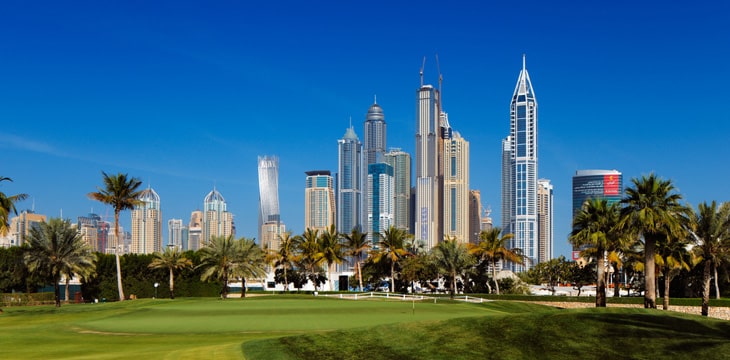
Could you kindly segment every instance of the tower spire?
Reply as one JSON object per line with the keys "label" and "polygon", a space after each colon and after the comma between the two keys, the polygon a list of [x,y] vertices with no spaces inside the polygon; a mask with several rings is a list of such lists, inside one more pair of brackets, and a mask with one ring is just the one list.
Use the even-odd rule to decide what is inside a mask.
{"label": "tower spire", "polygon": [[374,98],[374,104],[377,104],[377,96],[375,93]]}
{"label": "tower spire", "polygon": [[420,86],[423,87],[424,83],[423,78],[424,70],[426,59],[425,55],[423,58],[422,66],[420,70]]}
{"label": "tower spire", "polygon": [[523,65],[522,69],[523,71],[526,70],[526,55],[527,54],[523,53]]}

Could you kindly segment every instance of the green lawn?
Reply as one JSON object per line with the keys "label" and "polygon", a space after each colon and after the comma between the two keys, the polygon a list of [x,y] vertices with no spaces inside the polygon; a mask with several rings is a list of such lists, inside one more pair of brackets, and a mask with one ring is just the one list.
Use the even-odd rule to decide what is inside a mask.
{"label": "green lawn", "polygon": [[638,309],[612,309],[556,310],[538,305],[515,302],[494,302],[483,304],[456,303],[448,301],[417,303],[394,301],[370,300],[354,301],[287,295],[224,300],[212,299],[140,300],[119,303],[66,305],[59,309],[49,306],[4,308],[4,314],[0,315],[0,359],[115,359],[119,358],[206,359],[274,359],[348,359],[535,358],[592,358],[596,348],[610,357],[652,358],[663,355],[673,358],[720,358],[717,354],[730,354],[730,323],[693,316]]}

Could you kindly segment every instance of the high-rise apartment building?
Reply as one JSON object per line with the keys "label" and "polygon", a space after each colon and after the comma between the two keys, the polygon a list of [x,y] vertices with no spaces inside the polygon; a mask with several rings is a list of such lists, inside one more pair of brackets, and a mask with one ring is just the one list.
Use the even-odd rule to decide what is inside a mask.
{"label": "high-rise apartment building", "polygon": [[386,143],[387,127],[384,118],[383,110],[375,101],[368,110],[364,126],[364,142],[365,164],[366,167],[371,164],[381,162],[386,150]]}
{"label": "high-rise apartment building", "polygon": [[285,227],[281,219],[279,203],[278,187],[279,159],[277,156],[258,156],[258,163],[259,189],[259,208],[258,231],[258,242],[262,247],[271,249],[278,248],[278,237],[285,232]]}
{"label": "high-rise apartment building", "polygon": [[394,195],[394,186],[393,167],[385,163],[377,163],[368,165],[368,186],[371,190],[368,195],[367,204],[368,213],[367,230],[367,240],[375,247],[379,239],[378,234],[382,234],[393,225]]}
{"label": "high-rise apartment building", "polygon": [[305,172],[306,176],[305,185],[305,220],[304,225],[306,229],[310,229],[322,231],[329,230],[330,226],[335,224],[336,216],[336,209],[333,178],[329,170],[315,170]]}
{"label": "high-rise apartment building", "polygon": [[106,250],[109,237],[109,233],[111,228],[111,224],[102,220],[102,218],[97,214],[91,213],[86,216],[78,216],[77,228],[84,242],[88,245],[95,251],[104,253]]}
{"label": "high-rise apartment building", "polygon": [[204,246],[203,237],[203,212],[199,210],[196,210],[191,213],[190,221],[188,227],[188,239],[187,250],[191,250],[196,251]]}
{"label": "high-rise apartment building", "polygon": [[[572,180],[572,211],[573,217],[580,210],[584,202],[589,199],[606,199],[609,204],[620,202],[623,189],[623,181],[622,173],[616,170],[578,170]],[[580,258],[580,249],[573,248],[572,259],[576,260]]]}
{"label": "high-rise apartment building", "polygon": [[410,233],[411,231],[410,217],[411,187],[411,157],[409,153],[405,152],[398,148],[394,148],[389,150],[385,155],[385,162],[393,168],[394,187],[393,216],[393,226],[405,230]]}
{"label": "high-rise apartment building", "polygon": [[[336,226],[339,231],[347,233],[356,227],[362,230],[363,228],[362,212],[363,208],[362,199],[362,181],[363,177],[362,170],[362,146],[352,126],[350,125],[342,139],[338,140],[338,155],[337,192],[337,219]],[[368,121],[366,121],[366,129],[368,126]]]}
{"label": "high-rise apartment building", "polygon": [[134,207],[131,214],[132,218],[131,224],[132,228],[132,240],[130,248],[130,252],[138,254],[151,254],[162,250],[162,217],[160,205],[160,196],[151,188],[147,188],[141,192],[138,198],[140,203]]}
{"label": "high-rise apartment building", "polygon": [[203,239],[204,245],[208,243],[213,236],[235,236],[233,221],[233,215],[227,211],[227,204],[221,193],[214,188],[204,199],[203,222]]}
{"label": "high-rise apartment building", "polygon": [[184,224],[182,219],[169,219],[168,222],[168,237],[167,246],[179,248],[177,249],[182,250],[187,250],[187,242],[186,236],[188,233],[187,228]]}
{"label": "high-rise apartment building", "polygon": [[537,126],[538,114],[537,103],[529,75],[526,69],[524,55],[523,65],[516,84],[510,106],[510,135],[503,141],[502,194],[502,221],[504,233],[512,233],[514,237],[510,247],[521,249],[526,258],[525,265],[515,264],[510,264],[512,270],[516,272],[526,271],[538,262],[537,165]]}
{"label": "high-rise apartment building", "polygon": [[444,226],[443,231],[444,235],[453,238],[462,243],[467,243],[471,240],[470,229],[469,202],[470,198],[469,185],[469,142],[464,139],[458,132],[453,132],[452,136],[443,138],[443,192]]}
{"label": "high-rise apartment building", "polygon": [[10,225],[8,233],[9,242],[8,246],[21,246],[27,242],[27,238],[29,235],[30,229],[36,227],[40,226],[40,223],[45,223],[47,219],[45,215],[38,214],[30,210],[24,210],[15,217],[10,220]]}
{"label": "high-rise apartment building", "polygon": [[415,211],[415,240],[422,242],[427,250],[433,248],[443,237],[442,227],[443,215],[441,211],[442,193],[442,182],[439,156],[440,152],[441,132],[439,97],[439,92],[430,85],[424,85],[421,77],[421,86],[417,92],[416,158]]}
{"label": "high-rise apartment building", "polygon": [[553,195],[553,186],[549,179],[539,179],[537,193],[538,207],[538,252],[537,254],[538,262],[545,262],[551,259],[553,255],[554,238],[553,221],[554,206]]}

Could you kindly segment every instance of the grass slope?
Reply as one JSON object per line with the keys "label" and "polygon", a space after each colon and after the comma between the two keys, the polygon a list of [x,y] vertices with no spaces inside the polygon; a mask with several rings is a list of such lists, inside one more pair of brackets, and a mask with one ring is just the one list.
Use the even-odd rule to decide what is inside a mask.
{"label": "grass slope", "polygon": [[555,359],[616,358],[649,359],[665,358],[678,359],[725,359],[730,351],[730,322],[654,310],[609,308],[605,309],[588,309],[525,313],[502,316],[455,319],[432,323],[412,323],[382,326],[363,330],[344,330],[323,334],[288,337],[244,343],[244,355],[250,359],[482,359]]}

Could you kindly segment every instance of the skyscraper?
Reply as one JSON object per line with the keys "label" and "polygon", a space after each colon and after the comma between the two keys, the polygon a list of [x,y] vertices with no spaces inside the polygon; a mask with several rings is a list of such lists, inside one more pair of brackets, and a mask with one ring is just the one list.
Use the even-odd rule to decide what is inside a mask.
{"label": "skyscraper", "polygon": [[15,217],[11,219],[8,234],[9,239],[10,237],[9,246],[21,246],[27,242],[27,238],[29,235],[31,228],[40,226],[40,223],[46,223],[46,215],[37,214],[31,210],[24,210]]}
{"label": "skyscraper", "polygon": [[[573,217],[580,209],[584,202],[589,199],[606,199],[609,204],[621,201],[621,196],[623,189],[622,173],[616,170],[578,170],[573,178],[572,198],[573,197],[572,205]],[[580,249],[573,248],[572,258],[576,260],[580,258]]]}
{"label": "skyscraper", "polygon": [[280,212],[278,190],[279,157],[275,156],[258,156],[258,163],[259,191],[259,201],[258,236],[259,244],[264,245],[264,239],[266,233],[267,239],[272,236],[276,237],[283,233]]}
{"label": "skyscraper", "polygon": [[151,254],[162,250],[162,217],[160,205],[160,197],[153,189],[148,187],[140,193],[138,199],[140,203],[134,207],[131,213],[132,219],[132,240],[130,248],[130,253],[143,254]]}
{"label": "skyscraper", "polygon": [[527,259],[525,265],[511,264],[511,270],[518,272],[527,270],[536,264],[538,259],[537,186],[537,121],[538,117],[537,104],[530,78],[525,65],[525,58],[523,54],[523,65],[516,84],[510,106],[510,135],[503,141],[502,194],[502,216],[503,232],[514,234],[511,246],[522,250]]}
{"label": "skyscraper", "polygon": [[233,235],[235,238],[235,233],[233,223],[233,215],[227,211],[227,205],[222,195],[214,188],[204,199],[203,221],[202,232],[202,240],[206,245],[213,236],[228,236]]}
{"label": "skyscraper", "polygon": [[187,250],[191,250],[196,251],[203,247],[204,244],[203,239],[203,212],[199,210],[196,210],[191,213],[190,221],[188,227],[188,239]]}
{"label": "skyscraper", "polygon": [[481,200],[481,195],[480,190],[470,190],[469,195],[469,243],[477,244],[480,240],[479,235],[482,229],[481,228],[481,211],[482,207]]}
{"label": "skyscraper", "polygon": [[410,218],[411,182],[411,157],[409,153],[405,152],[398,148],[394,148],[385,154],[385,162],[393,167],[394,188],[393,217],[393,225],[398,228],[411,232]]}
{"label": "skyscraper", "polygon": [[362,146],[351,124],[342,139],[338,140],[338,152],[337,201],[337,221],[336,226],[339,231],[347,233],[355,227],[362,229],[362,212],[363,208],[362,199]]}
{"label": "skyscraper", "polygon": [[373,246],[379,241],[378,234],[384,234],[385,230],[389,229],[393,222],[394,179],[393,174],[393,167],[385,163],[377,163],[368,165],[368,186],[371,190],[368,195],[367,204],[368,213],[367,230],[367,238]]}
{"label": "skyscraper", "polygon": [[307,175],[305,182],[305,228],[322,231],[328,230],[331,225],[335,224],[336,212],[333,179],[329,170],[313,170],[304,173]]}
{"label": "skyscraper", "polygon": [[384,114],[382,109],[375,101],[368,110],[364,126],[364,142],[365,164],[366,167],[371,164],[383,161],[382,158],[386,151],[386,133],[387,127],[384,118]]}
{"label": "skyscraper", "polygon": [[452,137],[444,137],[443,142],[443,162],[444,166],[443,179],[444,199],[443,197],[444,221],[444,235],[455,238],[462,243],[466,243],[470,241],[470,229],[469,202],[470,198],[469,187],[469,142],[464,139],[458,132],[454,132]]}
{"label": "skyscraper", "polygon": [[78,219],[77,228],[83,240],[95,251],[102,252],[102,253],[106,251],[110,226],[108,222],[103,221],[99,215],[94,213],[91,213],[86,216],[79,216]]}
{"label": "skyscraper", "polygon": [[545,262],[551,259],[553,256],[554,236],[553,221],[554,206],[553,195],[553,186],[549,179],[538,179],[538,186],[537,194],[538,206],[538,262]]}
{"label": "skyscraper", "polygon": [[167,246],[175,247],[181,250],[186,249],[186,245],[187,241],[184,237],[187,233],[187,227],[183,223],[183,219],[169,219],[168,222],[168,239]]}
{"label": "skyscraper", "polygon": [[433,248],[443,236],[441,226],[443,215],[441,211],[442,194],[440,173],[439,146],[441,142],[440,109],[438,101],[439,92],[430,85],[423,85],[422,72],[421,73],[421,86],[417,92],[417,109],[416,158],[415,227],[415,240],[422,242],[427,250]]}

